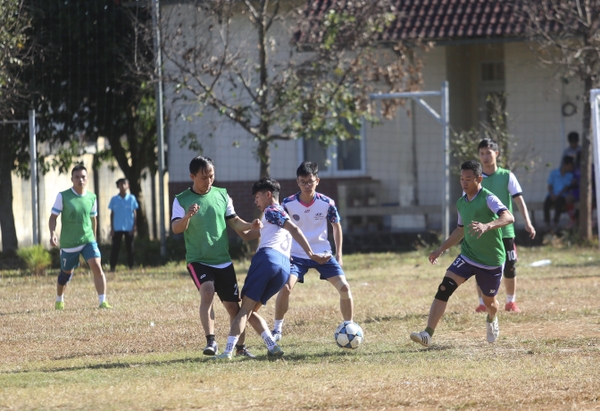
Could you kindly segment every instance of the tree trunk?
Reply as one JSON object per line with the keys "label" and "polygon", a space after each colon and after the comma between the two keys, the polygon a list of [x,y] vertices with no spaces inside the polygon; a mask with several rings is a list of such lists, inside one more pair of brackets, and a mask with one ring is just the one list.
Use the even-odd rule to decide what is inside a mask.
{"label": "tree trunk", "polygon": [[257,153],[260,163],[260,178],[270,178],[270,165],[271,161],[270,154],[269,142],[265,140],[261,140],[258,145],[257,149]]}
{"label": "tree trunk", "polygon": [[580,187],[579,227],[579,231],[581,239],[588,240],[592,240],[592,189],[591,191],[592,156],[590,135],[591,129],[591,116],[590,93],[592,86],[592,79],[588,76],[584,81],[584,104],[582,124],[583,126],[580,170],[581,174]]}
{"label": "tree trunk", "polygon": [[14,219],[13,205],[12,169],[13,160],[10,157],[11,149],[7,146],[10,142],[6,133],[0,136],[0,211],[0,229],[2,233],[2,252],[12,251],[16,251],[18,247],[18,243]]}
{"label": "tree trunk", "polygon": [[130,190],[133,195],[135,195],[139,205],[139,209],[137,211],[137,219],[136,223],[137,233],[138,237],[146,239],[149,238],[149,232],[147,216],[146,208],[145,204],[144,195],[140,185],[137,180],[129,179],[130,185]]}

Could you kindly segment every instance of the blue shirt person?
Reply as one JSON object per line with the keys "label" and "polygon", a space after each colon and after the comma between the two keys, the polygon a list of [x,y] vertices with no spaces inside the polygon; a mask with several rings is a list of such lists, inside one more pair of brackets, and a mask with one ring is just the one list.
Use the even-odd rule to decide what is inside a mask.
{"label": "blue shirt person", "polygon": [[125,242],[127,254],[127,261],[129,268],[133,268],[134,259],[133,252],[134,236],[136,224],[137,210],[140,207],[134,194],[128,193],[129,183],[127,179],[121,178],[115,183],[120,193],[111,198],[109,205],[111,212],[111,228],[110,235],[112,239],[112,244],[110,260],[110,271],[114,272],[117,262],[123,237],[125,237]]}

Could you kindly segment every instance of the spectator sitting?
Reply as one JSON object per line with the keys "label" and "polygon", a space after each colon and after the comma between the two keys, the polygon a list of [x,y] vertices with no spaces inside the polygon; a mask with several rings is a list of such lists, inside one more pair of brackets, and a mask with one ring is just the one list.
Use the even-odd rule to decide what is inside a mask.
{"label": "spectator sitting", "polygon": [[[568,192],[573,189],[574,179],[574,161],[573,157],[567,155],[563,157],[561,167],[557,169],[552,170],[548,178],[548,195],[545,200],[544,205],[544,220],[547,227],[551,229],[557,226],[562,212],[566,211],[566,207],[574,203],[574,197]],[[550,227],[550,211],[551,207],[555,210],[554,214],[553,225]]]}

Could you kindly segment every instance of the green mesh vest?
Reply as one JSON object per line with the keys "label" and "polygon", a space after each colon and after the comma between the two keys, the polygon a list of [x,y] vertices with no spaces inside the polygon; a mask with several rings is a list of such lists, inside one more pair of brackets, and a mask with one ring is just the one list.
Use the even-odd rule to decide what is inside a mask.
{"label": "green mesh vest", "polygon": [[195,203],[199,205],[199,211],[190,219],[188,227],[184,232],[186,248],[186,263],[199,262],[208,265],[218,265],[231,261],[225,216],[229,199],[226,189],[213,187],[208,193],[203,195],[196,193],[189,189],[176,196],[181,207],[187,212],[189,206]]}
{"label": "green mesh vest", "polygon": [[[482,186],[490,191],[499,198],[502,203],[506,206],[511,213],[513,212],[512,205],[512,198],[508,190],[508,187],[510,172],[509,170],[498,167],[495,173],[484,178],[483,177]],[[503,238],[515,238],[514,224],[510,224],[501,228]]]}
{"label": "green mesh vest", "polygon": [[61,214],[61,222],[60,247],[64,249],[67,248],[73,248],[96,241],[93,231],[91,219],[91,212],[96,200],[96,195],[88,191],[83,195],[79,196],[71,189],[61,192],[63,207]]}
{"label": "green mesh vest", "polygon": [[461,247],[461,254],[474,261],[483,265],[490,266],[499,266],[503,264],[505,260],[505,252],[502,240],[502,232],[498,229],[490,230],[485,233],[479,238],[469,233],[469,224],[473,221],[477,221],[483,223],[487,223],[498,218],[496,214],[487,206],[487,197],[493,194],[489,190],[482,188],[475,198],[470,201],[466,201],[466,195],[460,198],[456,203],[457,209],[460,214],[464,228],[464,237]]}

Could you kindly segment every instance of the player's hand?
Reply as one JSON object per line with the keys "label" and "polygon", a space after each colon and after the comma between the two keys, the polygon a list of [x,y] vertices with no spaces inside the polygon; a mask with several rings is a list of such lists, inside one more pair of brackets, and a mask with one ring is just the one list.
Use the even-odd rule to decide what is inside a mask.
{"label": "player's hand", "polygon": [[343,262],[342,255],[340,254],[336,254],[336,258],[338,262],[338,263],[342,268],[343,266]]}
{"label": "player's hand", "polygon": [[200,208],[198,204],[195,203],[189,206],[187,214],[189,219],[190,218],[193,217],[199,210]]}
{"label": "player's hand", "polygon": [[489,230],[489,226],[488,224],[484,224],[476,221],[472,221],[469,225],[469,234],[476,236],[480,239],[481,235]]}
{"label": "player's hand", "polygon": [[55,233],[54,232],[51,236],[50,242],[51,246],[55,247],[58,246],[58,241],[57,237]]}
{"label": "player's hand", "polygon": [[319,264],[324,264],[330,260],[332,256],[331,254],[312,254],[311,259]]}
{"label": "player's hand", "polygon": [[534,227],[530,224],[526,224],[525,228],[528,233],[529,233],[529,237],[532,239],[534,239],[536,235],[536,231]]}
{"label": "player's hand", "polygon": [[254,219],[251,224],[252,224],[252,229],[262,229],[263,227],[262,221],[259,219]]}
{"label": "player's hand", "polygon": [[434,265],[438,263],[438,258],[443,252],[439,249],[437,249],[430,253],[429,258],[430,263]]}

